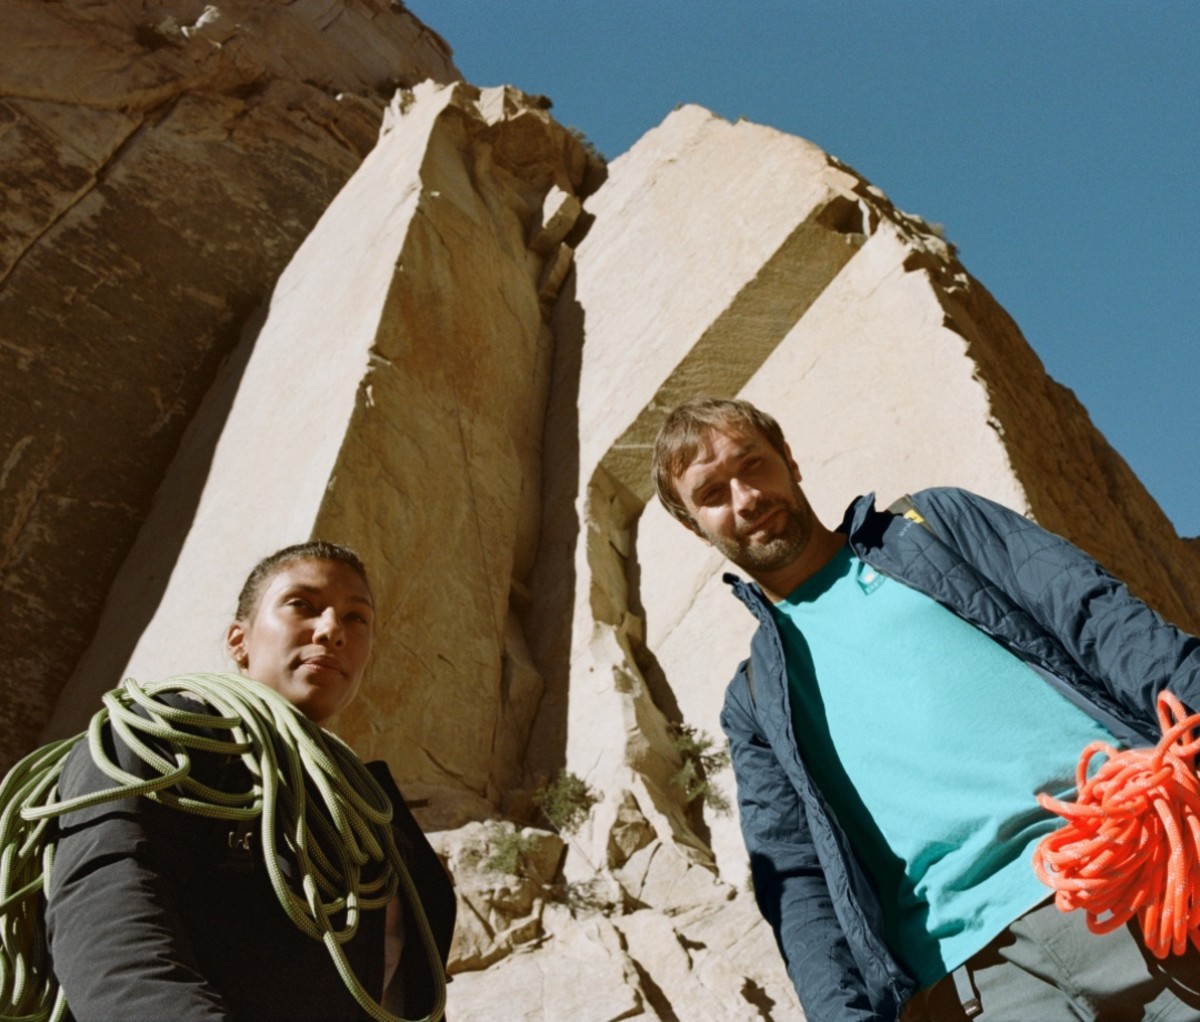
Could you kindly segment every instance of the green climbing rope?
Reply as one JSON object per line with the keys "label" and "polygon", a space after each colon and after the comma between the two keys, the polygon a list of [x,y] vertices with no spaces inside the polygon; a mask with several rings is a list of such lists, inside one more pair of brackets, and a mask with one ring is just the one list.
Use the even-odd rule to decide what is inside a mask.
{"label": "green climbing rope", "polygon": [[[51,970],[43,925],[45,892],[52,884],[55,845],[47,833],[51,820],[68,812],[137,795],[184,812],[242,823],[257,820],[265,865],[280,905],[300,931],[325,945],[342,980],[363,1010],[376,1022],[438,1022],[445,1009],[445,981],[439,953],[413,883],[394,842],[389,799],[347,744],[307,719],[274,690],[230,674],[188,674],[145,685],[129,679],[107,694],[85,733],[37,748],[13,767],[0,784],[0,1022],[62,1022],[68,1006]],[[407,920],[416,924],[434,974],[435,1008],[421,1020],[406,1020],[388,1012],[363,989],[341,946],[355,934],[362,911],[385,907],[399,890],[404,896]],[[115,783],[109,789],[60,801],[57,784],[69,752],[86,737],[95,765]],[[250,787],[237,793],[218,790],[191,777],[192,757],[197,751],[239,758],[250,774]],[[126,772],[106,754],[104,738],[107,728],[147,765],[149,779]],[[163,702],[161,696],[179,693],[206,704],[214,712],[196,712]],[[279,867],[279,855],[296,864],[302,890],[292,890]]]}

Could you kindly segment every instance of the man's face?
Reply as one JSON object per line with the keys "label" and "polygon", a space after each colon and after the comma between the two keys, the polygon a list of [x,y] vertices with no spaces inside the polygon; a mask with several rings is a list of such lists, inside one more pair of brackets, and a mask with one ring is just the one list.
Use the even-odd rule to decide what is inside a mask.
{"label": "man's face", "polygon": [[693,530],[735,564],[752,574],[778,571],[795,561],[806,548],[813,533],[814,515],[799,486],[800,473],[789,452],[786,460],[757,430],[732,426],[728,432],[712,431],[689,465],[675,479],[677,493],[695,523]]}

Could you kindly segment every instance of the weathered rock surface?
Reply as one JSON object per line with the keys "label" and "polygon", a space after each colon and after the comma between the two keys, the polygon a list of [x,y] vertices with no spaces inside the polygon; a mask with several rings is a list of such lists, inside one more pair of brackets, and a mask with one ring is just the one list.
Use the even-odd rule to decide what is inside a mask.
{"label": "weathered rock surface", "polygon": [[[182,434],[248,317],[264,299],[293,252],[374,143],[384,105],[399,84],[459,78],[444,41],[388,0],[244,0],[98,3],[8,0],[0,6],[0,153],[5,199],[0,215],[0,572],[0,607],[10,625],[12,687],[0,710],[0,763],[7,764],[39,730],[94,629],[113,575],[129,550]],[[145,621],[145,608],[129,608],[129,617]]]}
{"label": "weathered rock surface", "polygon": [[[403,783],[445,788],[437,806],[460,824],[520,785],[526,740],[541,690],[516,613],[536,548],[539,513],[539,438],[552,346],[539,293],[545,259],[526,246],[543,221],[543,200],[552,188],[573,192],[587,173],[587,158],[578,140],[518,92],[426,83],[396,96],[376,146],[309,236],[277,284],[263,328],[245,339],[246,365],[231,372],[197,416],[106,608],[100,635],[80,664],[61,706],[64,729],[79,726],[65,714],[88,706],[123,673],[152,677],[175,672],[180,661],[226,669],[219,640],[247,566],[284,543],[318,535],[337,537],[370,554],[380,617],[371,677],[340,731],[367,755],[390,758]],[[116,658],[125,608],[159,575],[168,576],[148,624],[123,638],[137,643],[127,663]],[[191,524],[177,552],[165,541],[184,515]]]}
{"label": "weathered rock surface", "polygon": [[[346,174],[370,151],[290,260],[258,318],[238,305],[250,263],[258,274],[308,228],[295,210],[244,229],[214,215],[206,193],[267,195],[314,144],[313,111],[331,64],[362,87],[374,44],[312,52],[312,25],[414,24],[350,1],[248,5],[244,20],[177,3],[174,29],[160,18],[127,21],[152,58],[94,60],[76,76],[101,96],[110,63],[137,79],[127,94],[175,96],[159,123],[88,157],[94,182],[28,234],[0,295],[37,327],[27,351],[6,340],[0,354],[91,401],[37,427],[38,405],[5,404],[0,499],[17,507],[5,535],[7,597],[30,590],[30,557],[54,548],[63,589],[38,591],[49,632],[40,666],[75,662],[83,636],[94,637],[57,705],[53,730],[76,730],[117,678],[227,668],[220,643],[242,575],[262,553],[315,534],[357,546],[371,566],[379,613],[372,673],[337,729],[367,758],[387,758],[456,880],[461,920],[452,954],[449,1015],[458,1022],[795,1021],[804,1017],[751,897],[735,818],[714,811],[733,780],[711,760],[706,791],[682,783],[695,737],[716,736],[722,688],[744,651],[752,623],[718,580],[725,565],[649,500],[649,445],[666,409],[693,393],[744,394],[781,418],[816,510],[830,522],[863,489],[885,501],[928,484],[957,483],[996,497],[1075,539],[1181,624],[1198,629],[1200,548],[1180,539],[1069,393],[1049,379],[1011,321],[932,230],[812,144],[750,123],[729,124],[696,107],[681,108],[603,172],[537,100],[512,89],[414,83],[392,99],[380,135],[343,147]],[[288,80],[309,105],[293,121],[271,106],[268,150],[287,172],[263,184],[264,160],[223,150],[250,112],[213,121],[210,110],[266,102],[278,84],[250,96],[224,76],[272,58],[243,56],[275,31],[312,60]],[[137,537],[112,586],[95,575],[125,548],[93,537],[96,510],[139,473],[159,491],[122,504],[122,535]],[[565,767],[597,797],[577,828],[548,829],[534,793]],[[126,170],[119,153],[167,152],[176,219],[142,207],[152,164]],[[188,175],[162,128],[199,103],[210,111],[176,132],[207,153],[212,181]],[[158,433],[186,431],[168,472],[174,439],[151,451],[137,398],[154,388],[171,410]],[[89,476],[67,454],[102,434],[126,460]],[[59,118],[126,115],[131,103],[59,98]],[[55,680],[30,688],[14,742],[26,742]],[[80,294],[100,252],[109,254],[112,282]],[[232,354],[200,402],[219,336]],[[126,339],[121,355],[103,358],[102,325]],[[100,625],[88,631],[89,596],[107,597]],[[64,166],[83,156],[54,139],[47,147]],[[198,251],[220,267],[199,273],[183,263]],[[141,237],[156,238],[162,266],[150,265]],[[15,5],[27,21],[51,16],[31,5]],[[94,10],[53,5],[55,18]],[[110,219],[83,212],[92,195]],[[51,318],[46,295],[67,295]],[[49,410],[58,391],[33,392]]]}

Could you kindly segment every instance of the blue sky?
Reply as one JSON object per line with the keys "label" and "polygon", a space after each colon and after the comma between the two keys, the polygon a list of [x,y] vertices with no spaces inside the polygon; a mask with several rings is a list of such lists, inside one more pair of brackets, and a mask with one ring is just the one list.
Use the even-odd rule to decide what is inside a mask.
{"label": "blue sky", "polygon": [[742,117],[809,139],[859,171],[902,208],[944,225],[964,264],[1012,315],[1054,378],[1074,390],[1108,440],[1126,459],[1183,535],[1200,535],[1200,118],[1200,2],[1066,2],[784,2],[780,0],[407,0],[409,9],[448,40],[463,76],[476,85],[510,84],[551,97],[558,121],[580,128],[611,160],[683,103],[698,103],[731,120]]}

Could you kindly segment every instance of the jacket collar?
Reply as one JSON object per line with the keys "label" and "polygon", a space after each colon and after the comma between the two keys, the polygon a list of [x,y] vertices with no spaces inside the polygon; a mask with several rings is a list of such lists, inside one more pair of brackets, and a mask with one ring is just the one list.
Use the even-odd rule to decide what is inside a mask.
{"label": "jacket collar", "polygon": [[[847,508],[836,531],[847,533],[852,547],[857,552],[862,545],[873,546],[877,544],[878,529],[869,527],[868,520],[875,512],[875,493],[872,491],[855,499]],[[722,577],[724,582],[730,586],[735,596],[761,621],[769,620],[771,616],[768,600],[758,584],[747,580],[732,572],[725,572]]]}

